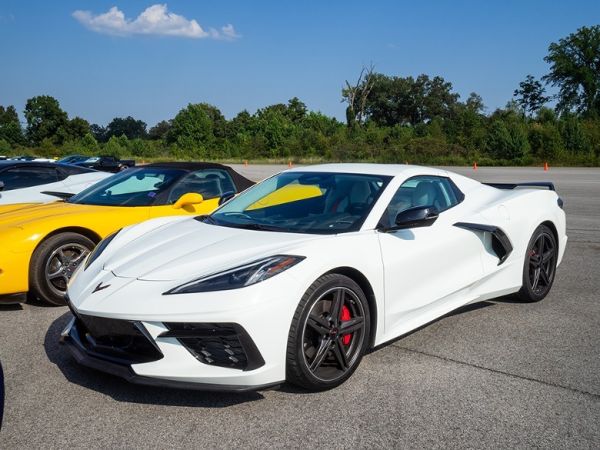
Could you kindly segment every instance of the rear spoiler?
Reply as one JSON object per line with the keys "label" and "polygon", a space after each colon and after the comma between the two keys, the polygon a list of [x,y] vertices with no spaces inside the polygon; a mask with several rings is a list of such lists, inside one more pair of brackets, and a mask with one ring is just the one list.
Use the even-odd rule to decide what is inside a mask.
{"label": "rear spoiler", "polygon": [[60,198],[60,199],[67,200],[74,196],[76,194],[70,193],[51,191],[44,191],[40,194],[48,195]]}
{"label": "rear spoiler", "polygon": [[483,184],[500,189],[511,190],[520,187],[545,188],[546,188],[552,191],[556,191],[554,184],[551,182],[525,182],[521,183],[483,183]]}

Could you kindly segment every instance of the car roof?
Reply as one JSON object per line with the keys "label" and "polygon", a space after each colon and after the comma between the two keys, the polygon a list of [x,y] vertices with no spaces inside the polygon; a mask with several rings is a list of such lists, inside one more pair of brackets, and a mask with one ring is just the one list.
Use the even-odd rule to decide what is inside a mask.
{"label": "car roof", "polygon": [[226,170],[233,180],[239,192],[240,192],[255,184],[254,182],[246,178],[228,166],[216,163],[204,162],[159,162],[135,167],[138,168],[153,167],[168,168],[184,170],[189,172],[201,170],[214,169]]}
{"label": "car roof", "polygon": [[401,164],[340,163],[323,164],[300,167],[287,170],[290,171],[298,171],[302,172],[306,171],[315,172],[329,172],[373,175],[394,176],[402,175],[407,176],[413,176],[418,174],[448,176],[448,172],[444,170],[424,166]]}
{"label": "car roof", "polygon": [[82,168],[74,166],[67,164],[54,162],[44,161],[36,161],[14,160],[0,160],[0,170],[10,167],[33,166],[55,167],[59,167],[64,169],[69,172],[73,171],[74,167],[78,173],[96,172],[94,170]]}

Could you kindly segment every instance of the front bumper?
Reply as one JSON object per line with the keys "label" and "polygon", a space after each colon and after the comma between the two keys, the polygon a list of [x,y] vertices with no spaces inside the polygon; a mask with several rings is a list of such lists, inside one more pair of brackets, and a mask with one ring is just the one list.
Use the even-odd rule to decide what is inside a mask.
{"label": "front bumper", "polygon": [[[88,367],[115,375],[133,383],[156,386],[213,391],[233,391],[237,392],[263,390],[280,385],[282,381],[265,381],[270,370],[265,370],[265,361],[251,338],[241,325],[233,323],[218,323],[206,324],[178,323],[148,324],[139,321],[98,317],[81,314],[70,305],[73,317],[61,335],[61,343],[67,346],[77,362]],[[195,377],[177,376],[188,371],[190,367],[194,369]],[[165,331],[156,334],[160,324]],[[147,327],[154,331],[151,335]],[[143,375],[149,372],[154,376]]]}
{"label": "front bumper", "polygon": [[139,375],[134,372],[130,365],[103,357],[90,351],[83,342],[75,324],[76,320],[74,317],[61,335],[60,343],[67,346],[75,360],[81,365],[122,378],[131,383],[149,386],[207,391],[230,392],[244,392],[270,389],[279,386],[281,382],[250,386],[246,385],[229,385],[192,382],[157,378]]}

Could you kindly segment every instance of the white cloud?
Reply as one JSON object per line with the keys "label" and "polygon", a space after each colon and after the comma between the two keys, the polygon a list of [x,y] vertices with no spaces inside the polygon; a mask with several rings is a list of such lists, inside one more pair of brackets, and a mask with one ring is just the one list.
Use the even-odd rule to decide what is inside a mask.
{"label": "white cloud", "polygon": [[174,36],[190,38],[206,38],[232,40],[240,37],[230,23],[219,30],[211,28],[206,32],[195,19],[190,20],[180,15],[169,12],[166,4],[156,4],[147,8],[136,18],[132,20],[125,17],[124,13],[115,6],[111,7],[108,12],[95,15],[89,11],[78,10],[72,13],[74,18],[87,28],[96,32],[119,36],[142,35],[157,35]]}

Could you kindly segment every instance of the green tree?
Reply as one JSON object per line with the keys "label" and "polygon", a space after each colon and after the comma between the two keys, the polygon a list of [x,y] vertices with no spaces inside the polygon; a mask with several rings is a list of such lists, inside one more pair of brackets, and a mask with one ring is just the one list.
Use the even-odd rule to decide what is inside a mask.
{"label": "green tree", "polygon": [[190,104],[185,108],[179,111],[175,118],[173,119],[171,128],[166,136],[168,143],[175,143],[179,147],[187,152],[189,156],[206,157],[207,148],[211,148],[215,141],[213,122],[211,116],[213,112],[212,105],[202,104]]}
{"label": "green tree", "polygon": [[514,121],[505,121],[498,119],[493,121],[487,134],[485,146],[487,153],[492,157],[497,159],[512,160],[516,160],[524,157],[529,152],[529,143],[525,132],[522,126]]}
{"label": "green tree", "polygon": [[554,160],[559,154],[563,145],[561,136],[556,126],[552,123],[540,124],[534,123],[531,127],[528,138],[530,143],[532,154],[545,160]]}
{"label": "green tree", "polygon": [[57,133],[60,128],[66,126],[68,118],[66,112],[61,109],[58,101],[54,98],[50,96],[37,96],[27,100],[24,113],[27,123],[27,136],[31,143],[35,145],[41,144],[44,139],[48,139],[55,143],[57,139]]}
{"label": "green tree", "polygon": [[556,43],[551,43],[545,61],[551,65],[550,72],[543,79],[559,88],[557,110],[561,112],[575,111],[588,116],[600,116],[600,24],[590,27],[583,27],[566,37],[561,39]]}
{"label": "green tree", "polygon": [[128,139],[124,134],[120,136],[112,136],[103,147],[102,151],[103,155],[112,156],[116,158],[120,158],[127,153],[127,147]]}
{"label": "green tree", "polygon": [[591,146],[584,133],[580,122],[574,115],[567,115],[560,121],[560,127],[562,139],[566,150],[572,154],[581,155],[588,155],[591,151]]}
{"label": "green tree", "polygon": [[453,92],[451,83],[438,76],[431,78],[426,74],[419,75],[416,79],[412,77],[391,77],[381,74],[375,74],[371,77],[372,87],[366,101],[365,111],[368,118],[380,126],[389,126],[409,124],[414,125],[426,122],[436,117],[447,118],[451,116],[454,107],[458,101],[459,95]]}
{"label": "green tree", "polygon": [[11,105],[5,108],[0,105],[0,139],[12,146],[19,145],[24,143],[24,139],[22,130],[18,115],[15,107]]}
{"label": "green tree", "polygon": [[531,116],[543,107],[543,105],[549,101],[549,97],[545,96],[545,89],[541,82],[537,80],[531,75],[527,75],[526,79],[519,84],[519,88],[514,91],[513,96],[515,97],[518,104],[523,110]]}
{"label": "green tree", "polygon": [[164,139],[171,127],[171,122],[164,120],[159,122],[148,131],[148,139],[155,140]]}
{"label": "green tree", "polygon": [[90,124],[86,120],[79,117],[76,117],[68,121],[56,131],[57,142],[75,141],[80,139],[90,132]]}
{"label": "green tree", "polygon": [[130,116],[124,118],[116,117],[107,125],[105,133],[105,139],[115,136],[119,137],[123,135],[129,139],[142,138],[146,137],[146,123],[140,120],[137,120]]}

